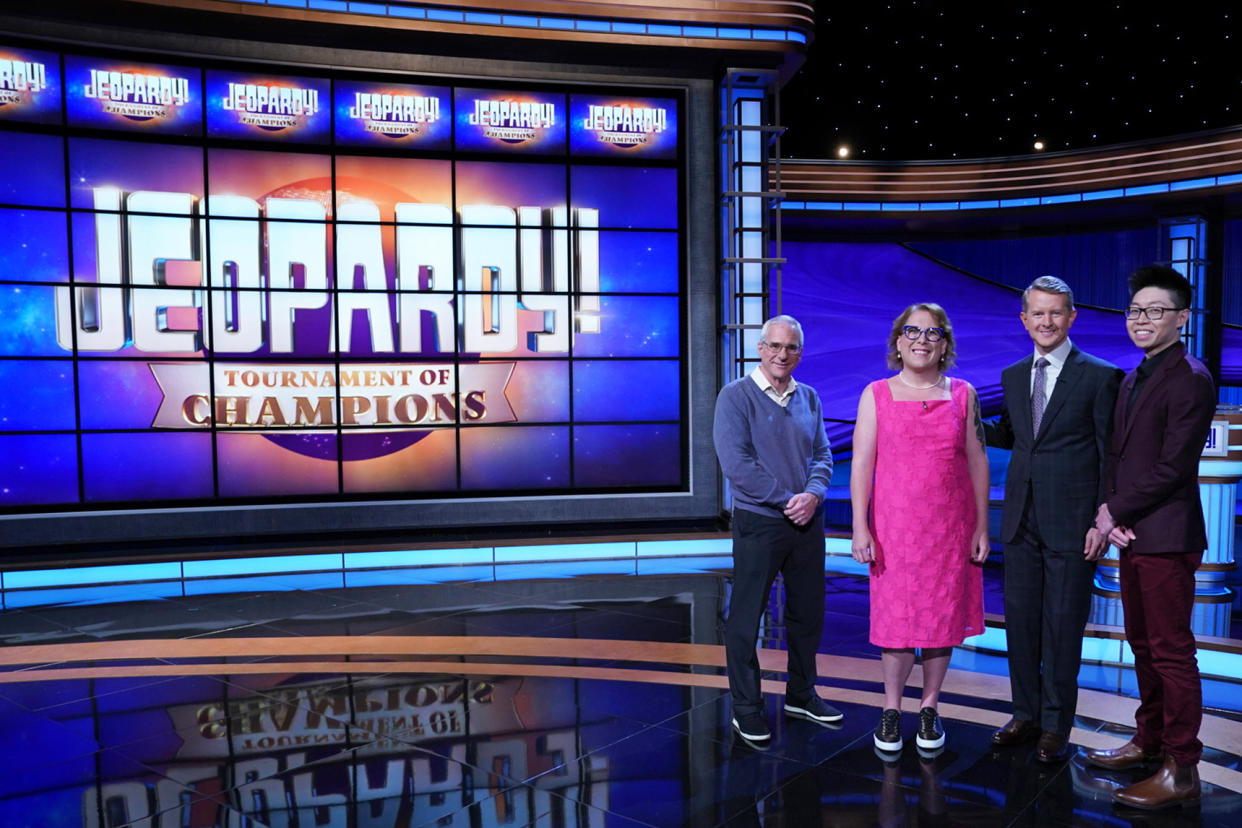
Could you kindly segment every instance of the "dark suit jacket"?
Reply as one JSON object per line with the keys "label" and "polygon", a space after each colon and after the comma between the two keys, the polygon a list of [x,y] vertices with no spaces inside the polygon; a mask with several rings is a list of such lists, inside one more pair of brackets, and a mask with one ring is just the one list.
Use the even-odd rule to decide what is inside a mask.
{"label": "dark suit jacket", "polygon": [[1202,552],[1207,544],[1197,479],[1199,462],[1216,408],[1216,390],[1210,374],[1203,364],[1187,353],[1181,342],[1169,346],[1178,350],[1169,354],[1143,386],[1133,406],[1127,411],[1127,398],[1136,378],[1136,370],[1127,374],[1119,391],[1114,420],[1114,429],[1106,470],[1107,502],[1114,521],[1132,529],[1137,537],[1130,547],[1137,553]]}
{"label": "dark suit jacket", "polygon": [[1039,435],[1032,435],[1030,394],[1033,354],[1013,364],[1002,371],[1004,406],[999,422],[985,424],[987,444],[1012,450],[1007,476],[1002,525],[1002,542],[1011,543],[1016,539],[1028,501],[1033,504],[1035,521],[1044,545],[1059,551],[1081,550],[1099,504],[1104,501],[1103,473],[1121,370],[1072,346],[1045,408]]}

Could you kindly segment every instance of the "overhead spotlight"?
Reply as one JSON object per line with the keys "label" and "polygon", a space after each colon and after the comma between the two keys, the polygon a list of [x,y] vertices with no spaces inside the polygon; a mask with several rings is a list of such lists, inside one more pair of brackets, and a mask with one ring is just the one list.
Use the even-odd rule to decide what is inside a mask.
{"label": "overhead spotlight", "polygon": [[837,149],[837,154],[838,158],[845,159],[851,156],[851,150],[849,146],[845,145],[840,145]]}
{"label": "overhead spotlight", "polygon": [[1041,151],[1045,149],[1045,143],[1041,140],[1036,140],[1033,145],[1034,151]]}

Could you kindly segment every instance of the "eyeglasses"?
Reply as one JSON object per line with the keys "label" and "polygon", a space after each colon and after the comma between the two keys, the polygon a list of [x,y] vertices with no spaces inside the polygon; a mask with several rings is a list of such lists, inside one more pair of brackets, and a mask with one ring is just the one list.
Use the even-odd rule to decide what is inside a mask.
{"label": "eyeglasses", "polygon": [[938,327],[930,327],[923,329],[910,325],[902,327],[901,334],[910,341],[916,341],[923,335],[928,342],[936,342],[941,340],[945,335],[945,329]]}
{"label": "eyeglasses", "polygon": [[1132,321],[1139,319],[1141,315],[1146,315],[1149,320],[1153,322],[1160,321],[1165,312],[1178,312],[1187,308],[1170,308],[1155,306],[1145,308],[1136,306],[1132,306],[1124,310],[1125,318]]}
{"label": "eyeglasses", "polygon": [[787,344],[771,343],[764,341],[759,343],[771,351],[778,353],[784,352],[789,355],[794,356],[798,355],[801,350],[801,345],[795,344]]}

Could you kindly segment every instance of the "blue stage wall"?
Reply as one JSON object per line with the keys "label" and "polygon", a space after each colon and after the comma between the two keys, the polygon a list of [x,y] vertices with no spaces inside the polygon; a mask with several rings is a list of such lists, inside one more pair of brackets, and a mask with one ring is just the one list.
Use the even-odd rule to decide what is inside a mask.
{"label": "blue stage wall", "polygon": [[[922,301],[938,302],[945,308],[954,327],[957,343],[957,366],[950,373],[971,382],[978,390],[985,417],[1000,413],[1000,371],[1029,352],[1032,344],[1019,319],[1021,290],[968,274],[899,243],[787,242],[782,247],[787,260],[782,277],[781,309],[801,320],[806,338],[805,355],[798,369],[798,378],[816,387],[824,401],[829,437],[837,454],[848,453],[859,396],[867,383],[892,373],[885,365],[886,343],[893,319],[909,304]],[[1082,348],[1128,370],[1138,363],[1139,353],[1127,337],[1121,312],[1081,306],[1070,337]]]}
{"label": "blue stage wall", "polygon": [[1125,277],[1139,267],[1149,264],[1160,256],[1160,237],[1158,227],[1140,229],[1039,237],[922,241],[909,243],[910,247],[948,265],[982,278],[1021,289],[1041,275],[1056,275],[1071,285],[1077,303],[1105,308],[1120,308],[1128,300]]}

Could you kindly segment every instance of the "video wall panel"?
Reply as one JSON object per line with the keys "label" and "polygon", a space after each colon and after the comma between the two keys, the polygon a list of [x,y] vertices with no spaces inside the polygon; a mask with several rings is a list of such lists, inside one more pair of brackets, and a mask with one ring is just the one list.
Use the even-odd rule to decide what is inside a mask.
{"label": "video wall panel", "polygon": [[61,122],[63,109],[59,57],[56,53],[33,49],[16,49],[0,43],[0,120],[17,120],[30,123],[44,123],[57,124]]}
{"label": "video wall panel", "polygon": [[226,502],[512,495],[526,492],[687,491],[684,150],[677,128],[681,98],[634,93],[580,95],[563,88],[486,88],[276,71],[147,62],[0,48],[0,383],[24,392],[0,402],[0,508],[10,512]]}

